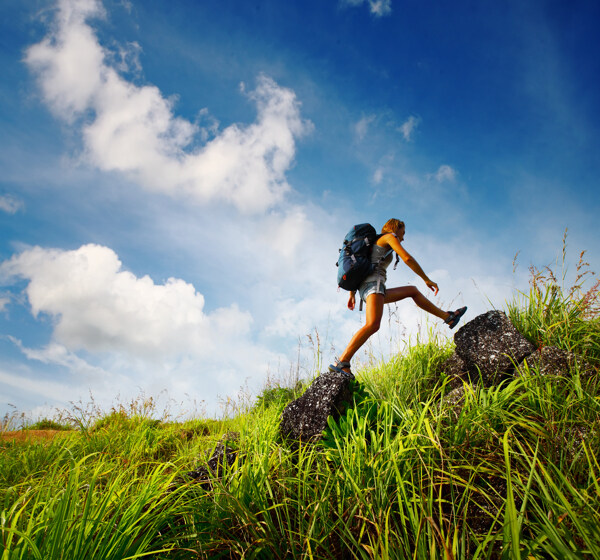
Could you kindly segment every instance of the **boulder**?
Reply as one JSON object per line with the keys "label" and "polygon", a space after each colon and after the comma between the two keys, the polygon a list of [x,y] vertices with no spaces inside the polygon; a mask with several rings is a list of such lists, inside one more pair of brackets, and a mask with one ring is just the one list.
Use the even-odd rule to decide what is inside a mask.
{"label": "boulder", "polygon": [[535,351],[535,346],[520,334],[504,313],[499,311],[490,311],[477,317],[460,328],[454,337],[456,348],[456,354],[462,359],[468,372],[472,377],[481,375],[481,380],[486,387],[497,384],[505,374],[513,374],[516,365]]}
{"label": "boulder", "polygon": [[346,405],[352,401],[352,391],[351,386],[353,382],[348,376],[338,373],[326,373],[319,375],[303,395],[286,406],[282,414],[280,426],[280,432],[284,437],[294,440],[308,441],[320,439],[327,426],[327,420],[330,415],[336,420],[344,410]]}

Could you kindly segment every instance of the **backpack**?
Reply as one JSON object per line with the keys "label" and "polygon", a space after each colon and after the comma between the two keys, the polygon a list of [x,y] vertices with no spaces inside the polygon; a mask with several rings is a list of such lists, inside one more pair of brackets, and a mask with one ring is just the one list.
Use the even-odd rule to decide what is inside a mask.
{"label": "backpack", "polygon": [[375,266],[371,261],[371,253],[373,247],[380,236],[371,224],[366,223],[356,225],[346,234],[340,253],[338,261],[336,264],[338,268],[337,278],[338,286],[343,289],[349,291],[356,291],[365,278],[374,270]]}

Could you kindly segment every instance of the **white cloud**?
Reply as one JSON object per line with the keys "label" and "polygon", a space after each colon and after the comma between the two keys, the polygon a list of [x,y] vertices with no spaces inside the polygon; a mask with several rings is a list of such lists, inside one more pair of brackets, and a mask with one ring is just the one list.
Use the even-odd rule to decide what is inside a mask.
{"label": "white cloud", "polygon": [[61,344],[53,341],[41,348],[35,349],[24,346],[22,341],[8,335],[7,339],[14,343],[28,359],[38,361],[45,364],[58,365],[89,378],[107,374],[100,368],[92,366]]}
{"label": "white cloud", "polygon": [[[0,263],[0,276],[6,283],[22,277],[27,283],[24,292],[33,315],[38,321],[49,323],[52,329],[50,341],[38,348],[31,348],[13,336],[6,337],[20,349],[24,356],[48,370],[58,387],[64,386],[61,402],[79,400],[92,392],[96,400],[107,406],[119,395],[126,399],[135,398],[141,388],[153,396],[167,390],[170,399],[206,401],[210,415],[218,412],[218,398],[234,395],[247,379],[251,379],[255,390],[260,388],[271,364],[287,362],[286,354],[271,350],[258,342],[252,315],[234,304],[206,312],[204,297],[189,283],[174,277],[159,285],[147,276],[139,277],[124,269],[117,255],[109,248],[96,245],[86,245],[71,251],[34,247]],[[31,381],[41,375],[36,371],[29,374]],[[0,383],[12,384],[9,380],[0,379]]]}
{"label": "white cloud", "polygon": [[53,337],[56,344],[46,348],[43,353],[32,357],[64,364],[68,351],[82,350],[93,353],[119,352],[146,359],[175,356],[179,354],[206,355],[213,351],[216,344],[247,333],[252,320],[249,314],[241,311],[234,305],[206,314],[204,310],[204,297],[195,290],[193,286],[180,279],[170,278],[165,284],[157,285],[147,276],[139,278],[124,269],[116,254],[109,248],[96,245],[85,245],[76,250],[67,251],[32,248],[0,264],[0,274],[28,279],[26,293],[34,317],[45,314],[51,317],[54,326]]}
{"label": "white cloud", "polygon": [[438,183],[447,182],[454,182],[456,179],[457,173],[455,169],[448,165],[441,165],[437,171],[433,174],[428,177],[435,179]]}
{"label": "white cloud", "polygon": [[124,45],[117,45],[115,54],[114,55],[114,64],[117,70],[121,72],[131,72],[135,75],[140,75],[142,71],[142,66],[140,60],[140,55],[142,52],[142,48],[139,43],[135,42],[128,42]]}
{"label": "white cloud", "polygon": [[207,108],[203,108],[198,113],[196,123],[199,135],[202,142],[207,142],[210,138],[214,138],[218,134],[220,123],[213,115],[211,115]]}
{"label": "white cloud", "polygon": [[344,4],[352,6],[359,6],[367,2],[370,12],[376,16],[379,17],[391,14],[391,0],[341,0]]}
{"label": "white cloud", "polygon": [[14,214],[18,211],[24,207],[23,202],[15,197],[11,195],[0,195],[0,210],[9,214]]}
{"label": "white cloud", "polygon": [[413,134],[417,127],[420,123],[420,118],[419,118],[412,115],[398,128],[407,142],[411,141]]}
{"label": "white cloud", "polygon": [[[300,117],[300,105],[293,91],[280,86],[267,76],[259,75],[256,89],[245,95],[257,105],[257,121],[247,126],[233,124],[199,148],[191,149],[194,138],[207,136],[198,126],[173,115],[173,101],[165,98],[154,85],[138,86],[125,80],[109,63],[111,56],[100,44],[87,20],[104,15],[101,3],[94,0],[61,0],[54,27],[45,40],[27,49],[26,62],[38,78],[44,99],[56,116],[72,124],[80,122],[87,160],[101,170],[122,172],[145,188],[174,195],[188,195],[202,202],[217,199],[226,200],[244,212],[261,211],[278,202],[289,188],[285,175],[295,157],[295,140],[311,130],[312,125]],[[125,55],[130,67],[139,64],[130,46]]]}
{"label": "white cloud", "polygon": [[79,2],[60,0],[53,31],[41,42],[29,48],[26,55],[26,61],[38,76],[44,98],[56,114],[70,122],[78,115],[90,108],[96,91],[99,89],[108,69],[103,65],[104,54],[95,37],[91,28],[84,23],[87,18],[104,16],[104,12],[100,3],[94,0],[83,0]]}

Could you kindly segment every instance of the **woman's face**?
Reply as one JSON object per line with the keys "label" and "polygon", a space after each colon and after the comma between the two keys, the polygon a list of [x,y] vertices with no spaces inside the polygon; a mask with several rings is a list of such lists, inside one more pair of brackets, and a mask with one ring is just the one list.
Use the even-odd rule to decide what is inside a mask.
{"label": "woman's face", "polygon": [[405,233],[405,226],[400,226],[396,231],[396,235],[399,241],[403,241]]}

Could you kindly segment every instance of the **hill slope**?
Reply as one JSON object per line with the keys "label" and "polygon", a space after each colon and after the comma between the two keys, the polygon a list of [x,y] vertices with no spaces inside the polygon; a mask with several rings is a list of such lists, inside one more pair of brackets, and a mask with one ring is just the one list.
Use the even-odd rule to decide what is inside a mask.
{"label": "hill slope", "polygon": [[[70,435],[44,443],[4,441],[0,473],[2,558],[132,558],[144,555],[160,558],[600,558],[600,393],[598,377],[600,354],[598,284],[585,293],[580,288],[563,291],[552,277],[534,276],[530,293],[507,305],[511,321],[537,346],[558,346],[580,357],[562,375],[546,375],[534,366],[522,365],[518,375],[493,386],[464,385],[460,405],[446,397],[453,387],[446,363],[453,346],[433,340],[417,345],[376,368],[358,372],[353,404],[337,422],[332,422],[320,443],[296,446],[280,439],[279,422],[282,409],[297,394],[293,389],[267,388],[256,406],[227,421],[159,422],[133,410],[118,410]],[[222,452],[231,459],[205,468],[206,478],[195,481],[186,473],[204,464],[219,440]]]}

